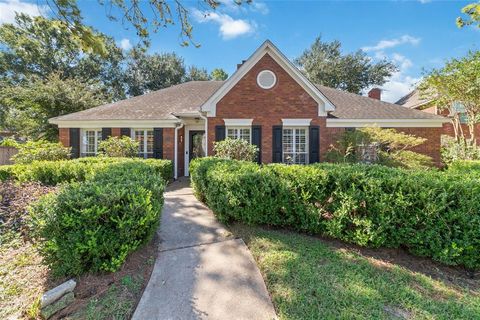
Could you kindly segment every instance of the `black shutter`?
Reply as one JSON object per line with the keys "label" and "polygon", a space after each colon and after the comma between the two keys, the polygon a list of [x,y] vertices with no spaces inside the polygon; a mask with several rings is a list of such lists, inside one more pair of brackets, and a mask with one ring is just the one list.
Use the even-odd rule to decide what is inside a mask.
{"label": "black shutter", "polygon": [[158,159],[162,159],[163,157],[163,128],[154,128],[154,139],[153,154],[154,158]]}
{"label": "black shutter", "polygon": [[105,140],[112,135],[112,129],[110,128],[102,128],[102,138],[100,139]]}
{"label": "black shutter", "polygon": [[252,126],[252,144],[256,146],[257,146],[258,150],[256,161],[260,164],[261,162],[261,140],[262,142],[261,133],[261,126],[259,125],[256,125]]}
{"label": "black shutter", "polygon": [[221,126],[219,125],[215,127],[215,140],[216,142],[220,141],[225,140],[225,126]]}
{"label": "black shutter", "polygon": [[70,128],[69,131],[70,140],[71,154],[71,158],[79,158],[80,156],[80,129],[78,128]]}
{"label": "black shutter", "polygon": [[120,131],[120,135],[123,136],[131,137],[131,133],[130,128],[121,128]]}
{"label": "black shutter", "polygon": [[273,126],[272,139],[272,162],[275,163],[280,163],[283,161],[282,156],[282,126]]}
{"label": "black shutter", "polygon": [[319,126],[310,126],[309,131],[309,163],[316,163],[320,161],[319,154]]}

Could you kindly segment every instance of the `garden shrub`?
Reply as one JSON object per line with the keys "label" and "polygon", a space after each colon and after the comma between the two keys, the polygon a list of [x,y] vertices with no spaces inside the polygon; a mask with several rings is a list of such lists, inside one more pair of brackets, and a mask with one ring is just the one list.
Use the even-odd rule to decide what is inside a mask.
{"label": "garden shrub", "polygon": [[139,148],[139,142],[132,139],[132,138],[125,136],[120,137],[122,138],[116,137],[110,137],[106,140],[102,140],[99,144],[99,149],[102,154],[108,157],[133,157],[137,156]]}
{"label": "garden shrub", "polygon": [[442,162],[448,165],[452,163],[457,161],[468,160],[480,160],[480,148],[476,144],[476,143],[468,140],[462,139],[458,141],[454,138],[449,136],[443,135],[441,138],[441,142],[442,146],[441,151]]}
{"label": "garden shrub", "polygon": [[56,143],[50,142],[43,140],[37,141],[29,141],[25,143],[17,145],[18,153],[12,157],[12,161],[17,164],[26,164],[31,163],[34,161],[54,161],[68,159],[70,156],[70,152],[71,148],[65,147],[60,143]]}
{"label": "garden shrub", "polygon": [[153,170],[149,164],[139,161],[133,161],[113,163],[82,182],[76,182],[63,186],[59,192],[45,196],[30,209],[32,222],[38,232],[39,247],[45,261],[56,276],[79,275],[86,272],[115,271],[122,265],[128,254],[151,239],[158,225],[159,217],[163,203],[163,194],[165,183],[160,171]]}
{"label": "garden shrub", "polygon": [[258,152],[258,148],[254,145],[245,140],[241,139],[236,139],[226,138],[225,140],[219,141],[214,143],[214,149],[215,156],[219,158],[239,160],[252,161],[252,162],[256,160],[256,156]]}
{"label": "garden shrub", "polygon": [[376,247],[404,247],[414,254],[431,257],[435,260],[451,265],[461,265],[471,268],[480,268],[480,179],[473,175],[460,178],[456,172],[426,170],[406,170],[376,165],[352,164],[318,164],[305,166],[276,164],[262,166],[247,162],[209,158],[193,160],[190,169],[192,182],[196,193],[223,222],[240,221],[250,224],[262,224],[286,227],[305,232],[336,238],[363,246]]}
{"label": "garden shrub", "polygon": [[55,161],[35,161],[29,164],[21,164],[0,166],[0,180],[14,179],[20,182],[37,181],[47,185],[54,185],[65,182],[82,181],[100,171],[112,164],[128,162],[137,163],[143,163],[149,166],[151,170],[159,174],[167,181],[171,180],[173,172],[172,162],[168,160],[151,159],[119,158],[95,157],[88,157],[71,160]]}

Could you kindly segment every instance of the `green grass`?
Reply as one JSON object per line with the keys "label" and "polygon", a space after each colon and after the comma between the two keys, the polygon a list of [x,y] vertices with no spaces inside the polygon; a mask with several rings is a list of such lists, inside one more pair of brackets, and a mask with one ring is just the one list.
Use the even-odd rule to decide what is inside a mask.
{"label": "green grass", "polygon": [[411,271],[401,266],[364,256],[350,249],[332,247],[319,239],[294,233],[269,230],[235,224],[232,231],[244,239],[251,251],[265,279],[267,286],[280,319],[480,319],[480,294],[478,290],[457,285],[433,279],[423,274]]}

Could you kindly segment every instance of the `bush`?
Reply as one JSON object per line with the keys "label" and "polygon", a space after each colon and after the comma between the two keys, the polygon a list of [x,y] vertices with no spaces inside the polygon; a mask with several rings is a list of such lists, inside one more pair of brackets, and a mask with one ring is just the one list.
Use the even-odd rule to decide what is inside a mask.
{"label": "bush", "polygon": [[19,146],[19,144],[15,139],[11,138],[5,138],[0,142],[0,146],[7,147],[13,147],[18,148]]}
{"label": "bush", "polygon": [[274,164],[261,166],[246,162],[206,158],[193,160],[190,170],[192,182],[196,193],[214,212],[223,221],[240,221],[251,224],[262,224],[286,227],[305,232],[327,236],[368,247],[404,247],[414,254],[431,257],[435,260],[451,265],[463,265],[469,268],[480,268],[480,201],[480,179],[465,174],[460,180],[457,174],[446,172],[417,170],[405,170],[376,165],[319,164],[306,166]]}
{"label": "bush", "polygon": [[53,161],[36,161],[29,164],[21,164],[0,166],[0,180],[14,179],[20,182],[37,181],[47,185],[56,185],[60,183],[66,182],[83,181],[108,167],[110,164],[125,163],[143,163],[149,166],[153,172],[159,174],[167,181],[172,180],[173,170],[173,166],[171,160],[148,159],[116,158],[88,157],[73,160]]}
{"label": "bush", "polygon": [[464,140],[456,141],[453,137],[447,136],[442,136],[442,145],[441,152],[442,160],[445,164],[449,165],[453,162],[461,160],[480,160],[480,148],[474,143]]}
{"label": "bush", "polygon": [[116,137],[109,137],[108,139],[104,140],[99,143],[99,149],[102,154],[108,157],[133,157],[137,156],[139,148],[139,142],[132,139],[132,138],[126,136],[120,137],[122,138]]}
{"label": "bush", "polygon": [[37,141],[29,141],[23,144],[18,144],[18,153],[12,157],[12,162],[20,164],[26,164],[31,163],[34,161],[55,161],[67,159],[69,158],[71,148],[64,147],[61,143],[54,143],[42,140]]}
{"label": "bush", "polygon": [[113,164],[83,182],[65,185],[58,193],[45,196],[31,209],[31,217],[39,238],[39,247],[45,261],[56,276],[79,275],[86,272],[115,271],[122,265],[128,254],[151,239],[159,223],[159,217],[163,203],[163,194],[165,182],[159,172],[152,171],[151,167],[146,162],[121,162]]}
{"label": "bush", "polygon": [[214,143],[214,150],[216,157],[227,159],[242,160],[255,162],[258,151],[258,148],[245,140],[241,139],[234,139],[226,138],[228,139]]}

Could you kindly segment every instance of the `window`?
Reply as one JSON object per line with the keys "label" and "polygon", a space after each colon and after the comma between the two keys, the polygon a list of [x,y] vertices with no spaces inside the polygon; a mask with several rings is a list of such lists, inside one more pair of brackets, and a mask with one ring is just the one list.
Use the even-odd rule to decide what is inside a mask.
{"label": "window", "polygon": [[282,139],[283,143],[283,159],[284,163],[293,164],[308,164],[308,133],[307,128],[290,128],[286,127],[288,128],[283,128],[283,135]]}
{"label": "window", "polygon": [[232,139],[241,139],[245,140],[250,143],[251,141],[251,131],[250,127],[228,127],[226,137]]}
{"label": "window", "polygon": [[85,157],[86,156],[93,156],[97,155],[98,151],[98,145],[101,140],[102,136],[102,130],[100,129],[87,129],[89,130],[82,130],[82,135],[81,156]]}
{"label": "window", "polygon": [[257,76],[257,83],[261,88],[266,89],[270,89],[274,87],[276,83],[276,76],[272,71],[268,70],[262,70]]}
{"label": "window", "polygon": [[152,158],[153,156],[153,145],[154,137],[153,130],[151,129],[137,129],[133,130],[133,139],[139,143],[139,157],[148,158]]}

